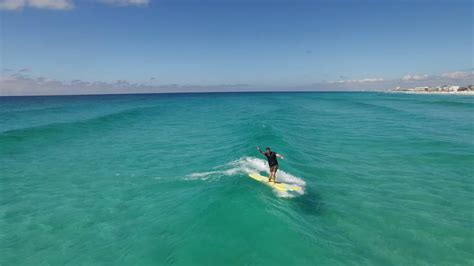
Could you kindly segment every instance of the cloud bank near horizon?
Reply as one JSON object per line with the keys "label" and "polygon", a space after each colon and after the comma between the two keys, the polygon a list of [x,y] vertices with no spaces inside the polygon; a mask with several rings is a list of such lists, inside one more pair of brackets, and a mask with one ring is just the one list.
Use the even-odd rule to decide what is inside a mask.
{"label": "cloud bank near horizon", "polygon": [[7,10],[19,10],[27,7],[32,8],[41,9],[64,10],[69,10],[74,8],[74,3],[70,0],[2,0],[0,3],[0,9]]}
{"label": "cloud bank near horizon", "polygon": [[[21,10],[25,8],[45,9],[54,10],[69,10],[74,9],[75,5],[73,0],[0,0],[0,10]],[[98,2],[114,6],[147,6],[151,0],[98,0]]]}
{"label": "cloud bank near horizon", "polygon": [[107,4],[118,6],[146,6],[148,5],[150,1],[148,0],[100,0],[100,2]]}
{"label": "cloud bank near horizon", "polygon": [[385,90],[397,87],[432,86],[449,85],[472,85],[474,82],[474,71],[456,71],[443,73],[439,75],[415,74],[408,74],[398,79],[369,78],[357,79],[346,79],[335,81],[327,81],[304,85],[290,86],[268,86],[245,84],[224,84],[206,85],[188,84],[184,85],[180,84],[158,84],[155,77],[147,81],[139,83],[135,83],[125,80],[119,80],[112,82],[97,81],[93,82],[81,80],[62,81],[50,78],[34,76],[30,68],[23,68],[18,70],[4,69],[0,79],[0,96],[54,95],[110,94],[137,93],[174,93],[197,92],[228,92],[251,91],[378,91]]}
{"label": "cloud bank near horizon", "polygon": [[76,95],[99,94],[122,94],[145,93],[162,93],[185,92],[207,92],[230,91],[243,91],[248,90],[249,84],[222,84],[205,86],[201,85],[159,84],[154,84],[155,77],[146,82],[140,83],[135,83],[124,80],[119,80],[111,82],[96,81],[92,82],[80,80],[62,81],[50,78],[33,76],[30,70],[24,69],[14,71],[10,69],[4,69],[4,73],[0,78],[0,96],[17,96],[40,95]]}

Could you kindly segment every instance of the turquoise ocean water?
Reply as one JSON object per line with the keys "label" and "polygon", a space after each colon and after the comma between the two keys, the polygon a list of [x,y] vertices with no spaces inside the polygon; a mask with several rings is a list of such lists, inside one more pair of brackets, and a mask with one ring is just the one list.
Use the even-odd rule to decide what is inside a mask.
{"label": "turquoise ocean water", "polygon": [[[474,138],[474,98],[468,96],[367,93],[218,93],[214,94],[183,94],[37,97],[0,97],[0,265],[345,265],[474,265]],[[249,172],[266,170],[265,163],[254,148],[269,146],[286,157],[280,163],[279,180],[301,186],[303,194],[280,194],[247,177]]]}

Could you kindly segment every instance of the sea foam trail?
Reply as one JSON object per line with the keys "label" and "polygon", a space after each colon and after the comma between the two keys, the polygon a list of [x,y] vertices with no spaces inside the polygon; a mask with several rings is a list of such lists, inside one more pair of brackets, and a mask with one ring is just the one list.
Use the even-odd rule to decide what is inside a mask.
{"label": "sea foam trail", "polygon": [[[221,166],[215,167],[216,170],[204,172],[199,172],[190,174],[185,177],[186,180],[195,180],[197,179],[202,180],[217,179],[223,176],[230,176],[239,174],[243,174],[247,175],[251,173],[259,173],[264,172],[268,174],[268,168],[267,164],[264,160],[253,157],[243,157],[239,159],[226,164]],[[277,181],[299,187],[300,189],[293,192],[290,192],[274,190],[275,193],[280,197],[292,197],[304,194],[306,184],[305,181],[298,177],[292,175],[284,171],[280,170],[277,173]]]}

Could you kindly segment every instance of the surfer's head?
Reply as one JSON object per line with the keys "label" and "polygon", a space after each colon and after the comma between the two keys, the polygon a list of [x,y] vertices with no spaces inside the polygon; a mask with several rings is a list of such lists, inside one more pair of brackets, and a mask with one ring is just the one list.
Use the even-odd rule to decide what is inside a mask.
{"label": "surfer's head", "polygon": [[268,147],[266,147],[266,152],[271,152],[271,149]]}

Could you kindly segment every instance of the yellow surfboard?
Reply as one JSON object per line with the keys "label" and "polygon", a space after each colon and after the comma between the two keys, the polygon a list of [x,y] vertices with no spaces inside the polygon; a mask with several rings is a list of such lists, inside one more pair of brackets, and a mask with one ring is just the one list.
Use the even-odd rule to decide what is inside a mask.
{"label": "yellow surfboard", "polygon": [[293,185],[285,183],[279,183],[277,180],[277,183],[273,182],[268,182],[268,177],[263,176],[257,173],[250,173],[249,176],[250,177],[253,179],[265,184],[277,190],[282,191],[300,191],[303,189],[299,186]]}

